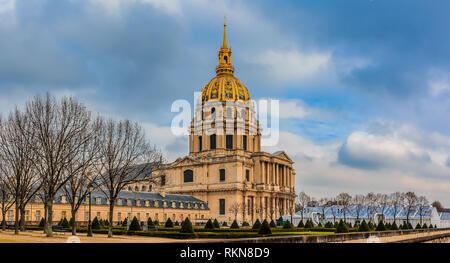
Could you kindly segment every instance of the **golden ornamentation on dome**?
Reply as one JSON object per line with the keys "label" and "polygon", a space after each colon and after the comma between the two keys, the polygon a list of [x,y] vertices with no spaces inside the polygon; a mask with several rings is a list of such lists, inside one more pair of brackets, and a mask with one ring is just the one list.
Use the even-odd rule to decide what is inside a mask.
{"label": "golden ornamentation on dome", "polygon": [[239,101],[246,102],[251,99],[248,91],[246,87],[234,76],[234,68],[231,63],[231,47],[227,47],[226,27],[226,23],[224,23],[223,43],[219,50],[219,64],[216,68],[216,77],[209,81],[207,85],[202,89],[202,103],[209,101]]}

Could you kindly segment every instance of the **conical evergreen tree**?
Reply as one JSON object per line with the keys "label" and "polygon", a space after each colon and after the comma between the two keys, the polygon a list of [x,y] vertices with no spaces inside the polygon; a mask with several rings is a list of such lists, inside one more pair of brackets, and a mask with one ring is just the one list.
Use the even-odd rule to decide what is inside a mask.
{"label": "conical evergreen tree", "polygon": [[226,221],[224,221],[222,225],[223,227],[227,227],[228,226]]}
{"label": "conical evergreen tree", "polygon": [[[422,228],[427,229],[428,227],[426,223],[424,223],[422,227]],[[418,224],[419,226],[419,223]],[[417,227],[416,226],[416,228],[417,228]]]}
{"label": "conical evergreen tree", "polygon": [[65,217],[62,221],[61,227],[62,225],[62,227],[67,229],[70,228],[70,225],[67,219]]}
{"label": "conical evergreen tree", "polygon": [[97,217],[96,216],[92,222],[92,229],[101,229],[101,226],[99,221]]}
{"label": "conical evergreen tree", "polygon": [[186,218],[182,223],[181,230],[180,228],[180,233],[194,233],[194,230],[192,224],[187,216]]}
{"label": "conical evergreen tree", "polygon": [[275,220],[271,220],[270,224],[268,225],[273,228],[276,227],[276,223],[273,221]]}
{"label": "conical evergreen tree", "polygon": [[258,218],[253,225],[252,228],[252,230],[259,230],[259,228],[261,227],[261,223]]}
{"label": "conical evergreen tree", "polygon": [[205,225],[205,229],[214,229],[214,227],[213,223],[211,219],[209,219]]}
{"label": "conical evergreen tree", "polygon": [[382,220],[380,220],[380,221],[377,227],[376,226],[376,231],[386,231],[386,227]]}
{"label": "conical evergreen tree", "polygon": [[297,227],[302,228],[304,227],[303,221],[301,219],[299,223],[297,226]]}
{"label": "conical evergreen tree", "polygon": [[234,220],[230,227],[232,229],[239,229],[239,226],[236,220]]}
{"label": "conical evergreen tree", "polygon": [[150,216],[147,221],[147,226],[153,226],[154,224],[154,223],[151,218]]}
{"label": "conical evergreen tree", "polygon": [[421,223],[417,223],[416,227],[414,228],[416,229],[420,229],[423,227],[419,224]]}
{"label": "conical evergreen tree", "polygon": [[165,227],[169,228],[173,228],[174,226],[174,225],[171,219],[170,220],[170,216],[165,223]]}
{"label": "conical evergreen tree", "polygon": [[216,220],[218,219],[214,219],[213,226],[214,224],[214,228],[220,228],[220,225],[218,221]]}
{"label": "conical evergreen tree", "polygon": [[374,230],[375,227],[371,221],[370,223],[369,221],[368,226],[370,230]]}
{"label": "conical evergreen tree", "polygon": [[122,226],[125,227],[128,225],[128,220],[126,217],[122,223]]}
{"label": "conical evergreen tree", "polygon": [[344,220],[340,220],[336,229],[336,233],[345,233],[349,232],[349,230],[347,224],[342,221]]}
{"label": "conical evergreen tree", "polygon": [[[258,231],[258,234],[263,235],[268,235],[272,233],[270,228],[269,224],[266,219],[265,219],[261,225]],[[258,222],[260,221],[258,220],[257,220]],[[256,225],[256,222],[255,223]]]}
{"label": "conical evergreen tree", "polygon": [[399,229],[396,223],[394,222],[393,222],[390,228],[390,230],[398,230]]}
{"label": "conical evergreen tree", "polygon": [[370,231],[370,229],[368,225],[364,219],[359,227],[358,231],[361,232],[366,232]]}
{"label": "conical evergreen tree", "polygon": [[284,229],[289,229],[293,228],[293,227],[289,220],[287,220],[284,225],[283,228]]}
{"label": "conical evergreen tree", "polygon": [[332,222],[328,221],[325,225],[326,228],[333,228],[334,226]]}
{"label": "conical evergreen tree", "polygon": [[242,224],[243,227],[249,227],[250,226],[248,222],[244,221]]}
{"label": "conical evergreen tree", "polygon": [[306,225],[305,223],[305,228],[313,228],[314,227],[312,221],[311,220],[307,220]]}
{"label": "conical evergreen tree", "polygon": [[141,231],[141,228],[140,223],[136,216],[134,216],[130,224],[129,229],[131,231]]}

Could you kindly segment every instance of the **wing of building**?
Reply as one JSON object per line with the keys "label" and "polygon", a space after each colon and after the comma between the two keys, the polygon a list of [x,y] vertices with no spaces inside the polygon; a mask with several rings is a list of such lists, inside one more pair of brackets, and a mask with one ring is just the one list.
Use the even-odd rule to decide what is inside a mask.
{"label": "wing of building", "polygon": [[191,195],[208,203],[211,217],[223,221],[232,222],[235,218],[240,222],[252,222],[257,219],[274,218],[284,214],[293,212],[295,195],[295,172],[293,168],[293,162],[283,150],[272,154],[261,151],[261,129],[257,120],[249,92],[239,79],[234,76],[234,68],[231,62],[231,47],[227,46],[226,24],[224,24],[223,43],[218,52],[218,65],[215,70],[217,75],[208,82],[202,90],[191,125],[189,143],[189,155],[178,159],[174,162],[166,165],[153,171],[153,177],[160,177],[159,184],[152,186],[153,191],[164,193],[173,193]]}

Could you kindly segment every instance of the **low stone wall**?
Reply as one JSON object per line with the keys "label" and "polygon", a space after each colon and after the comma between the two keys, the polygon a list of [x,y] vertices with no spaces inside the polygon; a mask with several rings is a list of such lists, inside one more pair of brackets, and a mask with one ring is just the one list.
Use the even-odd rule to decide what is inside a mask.
{"label": "low stone wall", "polygon": [[225,243],[325,243],[342,242],[351,240],[355,240],[366,239],[370,236],[385,237],[423,233],[427,232],[432,233],[437,231],[441,231],[450,230],[450,228],[438,228],[436,229],[424,229],[402,230],[377,231],[367,232],[340,233],[336,234],[326,235],[304,235],[282,236],[261,237],[255,238],[232,239],[210,240],[204,240],[198,242]]}

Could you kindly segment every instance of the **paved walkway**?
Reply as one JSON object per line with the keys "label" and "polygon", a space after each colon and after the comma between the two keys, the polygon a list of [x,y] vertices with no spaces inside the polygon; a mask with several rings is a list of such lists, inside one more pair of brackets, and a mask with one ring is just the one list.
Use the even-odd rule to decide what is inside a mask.
{"label": "paved walkway", "polygon": [[[430,232],[418,233],[403,235],[392,236],[386,237],[382,237],[378,238],[380,242],[386,243],[392,242],[410,239],[427,236],[432,236],[441,234],[446,233],[450,233],[450,230],[444,230],[442,231],[436,231]],[[368,239],[359,239],[355,240],[351,240],[343,242],[344,243],[366,243]],[[375,240],[377,239],[373,239],[371,240]]]}

